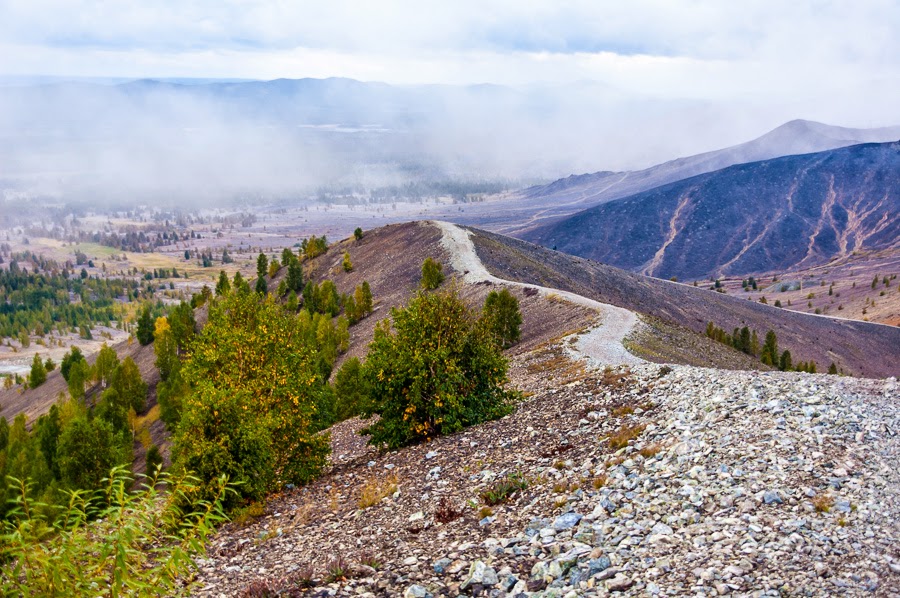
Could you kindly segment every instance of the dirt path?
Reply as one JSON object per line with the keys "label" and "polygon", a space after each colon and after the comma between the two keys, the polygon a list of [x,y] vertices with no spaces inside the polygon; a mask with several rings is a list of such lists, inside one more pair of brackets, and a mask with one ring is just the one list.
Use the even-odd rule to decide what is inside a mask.
{"label": "dirt path", "polygon": [[574,345],[566,344],[577,356],[585,358],[593,365],[605,365],[636,364],[644,362],[628,352],[623,345],[624,338],[631,332],[638,321],[636,314],[629,310],[606,304],[566,291],[500,279],[489,272],[478,257],[469,232],[453,224],[441,221],[432,221],[443,231],[442,244],[451,256],[451,264],[457,272],[462,273],[464,282],[471,284],[486,280],[498,284],[509,286],[536,288],[544,297],[554,295],[566,301],[595,310],[599,316],[596,325],[580,336]]}

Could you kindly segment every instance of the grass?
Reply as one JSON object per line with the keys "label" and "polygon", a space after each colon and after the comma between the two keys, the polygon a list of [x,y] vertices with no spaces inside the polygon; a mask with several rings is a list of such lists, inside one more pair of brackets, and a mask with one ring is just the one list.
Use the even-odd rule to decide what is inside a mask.
{"label": "grass", "polygon": [[529,488],[529,483],[525,476],[519,472],[514,472],[496,481],[487,489],[482,492],[480,496],[484,503],[491,506],[508,502],[515,493]]}
{"label": "grass", "polygon": [[326,571],[325,582],[330,583],[344,581],[350,576],[350,566],[343,556],[339,555],[330,560],[326,566]]}
{"label": "grass", "polygon": [[653,443],[643,447],[639,450],[639,454],[646,459],[653,457],[661,451],[663,447],[661,443]]}
{"label": "grass", "polygon": [[360,493],[358,504],[361,509],[365,509],[375,505],[388,496],[392,495],[397,491],[399,479],[396,474],[391,474],[385,478],[373,477],[363,484]]}
{"label": "grass", "polygon": [[266,504],[261,501],[254,501],[249,504],[234,510],[231,514],[231,521],[239,527],[243,527],[249,523],[263,516],[266,512]]}
{"label": "grass", "polygon": [[829,493],[824,493],[814,497],[812,503],[816,512],[821,513],[829,513],[834,504],[834,497]]}
{"label": "grass", "polygon": [[599,489],[605,486],[608,480],[607,476],[605,474],[601,474],[594,477],[592,481],[592,485],[594,489]]}
{"label": "grass", "polygon": [[623,425],[607,439],[609,447],[614,450],[618,450],[627,446],[630,441],[636,438],[642,433],[645,428],[645,425]]}

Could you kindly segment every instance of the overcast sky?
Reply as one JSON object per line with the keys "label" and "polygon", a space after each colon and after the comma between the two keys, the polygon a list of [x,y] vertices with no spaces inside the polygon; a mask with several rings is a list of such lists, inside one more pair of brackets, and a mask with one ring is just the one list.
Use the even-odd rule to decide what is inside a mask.
{"label": "overcast sky", "polygon": [[[544,0],[364,1],[256,0],[0,0],[0,75],[163,77],[236,77],[260,79],[340,76],[393,83],[496,83],[518,85],[595,80],[627,91],[657,96],[720,99],[765,96],[778,100],[819,97],[856,90],[863,94],[897,95],[900,78],[900,2],[890,0],[802,1]],[[880,111],[867,118],[898,122]]]}

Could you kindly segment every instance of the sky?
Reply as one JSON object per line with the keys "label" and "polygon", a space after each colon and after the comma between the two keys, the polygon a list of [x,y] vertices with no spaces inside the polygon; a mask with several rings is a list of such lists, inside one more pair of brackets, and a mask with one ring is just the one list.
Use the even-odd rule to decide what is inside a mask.
{"label": "sky", "polygon": [[595,81],[629,93],[668,99],[748,100],[763,96],[773,102],[833,102],[838,123],[859,126],[898,124],[889,101],[877,102],[875,109],[861,110],[870,96],[900,96],[900,3],[895,0],[743,0],[739,2],[695,0],[456,0],[452,2],[383,0],[377,2],[286,0],[0,0],[0,75],[50,75],[70,77],[230,77],[260,79],[338,76],[397,84],[450,84],[493,83],[515,86]]}

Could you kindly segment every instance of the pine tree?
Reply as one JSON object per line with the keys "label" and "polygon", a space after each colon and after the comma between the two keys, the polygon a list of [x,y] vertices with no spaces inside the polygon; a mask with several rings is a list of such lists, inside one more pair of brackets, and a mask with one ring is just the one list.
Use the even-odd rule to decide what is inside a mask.
{"label": "pine tree", "polygon": [[136,335],[139,342],[143,347],[153,342],[153,321],[150,306],[148,303],[144,308],[138,320]]}
{"label": "pine tree", "polygon": [[443,268],[442,263],[429,257],[424,260],[422,267],[422,274],[421,285],[423,289],[429,290],[436,289],[444,280]]}
{"label": "pine tree", "polygon": [[354,231],[354,236],[355,240],[360,241],[363,236],[363,230],[359,227],[357,227]]}
{"label": "pine tree", "polygon": [[774,331],[771,330],[767,332],[761,355],[761,360],[765,365],[776,366],[779,364],[779,356],[777,344],[777,337]]}
{"label": "pine tree", "polygon": [[302,266],[298,258],[293,258],[288,264],[288,271],[286,277],[287,287],[290,291],[297,292],[301,292],[303,288],[303,277]]}
{"label": "pine tree", "polygon": [[47,376],[45,367],[43,361],[37,353],[34,356],[29,377],[29,388],[36,388],[45,382]]}
{"label": "pine tree", "polygon": [[791,371],[792,367],[790,350],[785,350],[781,355],[779,365],[779,369],[782,371]]}
{"label": "pine tree", "polygon": [[345,252],[343,256],[342,267],[344,271],[349,273],[353,271],[353,266],[349,252]]}
{"label": "pine tree", "polygon": [[223,269],[220,273],[218,281],[216,286],[215,291],[216,296],[220,297],[228,294],[231,289],[231,285],[226,273]]}
{"label": "pine tree", "polygon": [[836,365],[833,361],[828,369],[828,374],[834,375],[838,375],[838,370]]}

